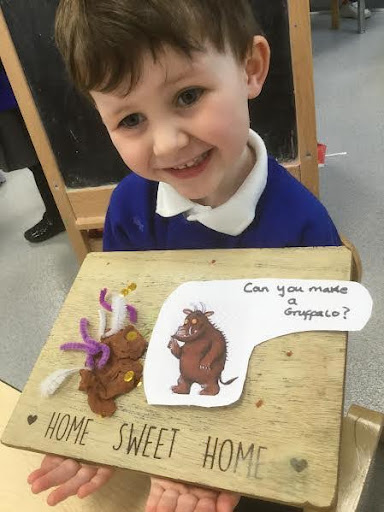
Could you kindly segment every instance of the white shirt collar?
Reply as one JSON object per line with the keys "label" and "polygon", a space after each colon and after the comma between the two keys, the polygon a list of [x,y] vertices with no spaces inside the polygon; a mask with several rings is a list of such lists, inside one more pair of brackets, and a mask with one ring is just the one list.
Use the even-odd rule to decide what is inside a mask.
{"label": "white shirt collar", "polygon": [[221,233],[236,236],[243,232],[254,220],[256,207],[266,185],[268,173],[268,162],[267,151],[263,140],[258,134],[250,130],[248,143],[250,147],[254,149],[256,156],[256,162],[254,167],[243,183],[233,196],[225,203],[215,208],[208,206],[201,205],[183,197],[172,187],[168,184],[161,182],[158,188],[156,213],[164,217],[171,217],[183,213],[188,221],[197,221],[209,228]]}

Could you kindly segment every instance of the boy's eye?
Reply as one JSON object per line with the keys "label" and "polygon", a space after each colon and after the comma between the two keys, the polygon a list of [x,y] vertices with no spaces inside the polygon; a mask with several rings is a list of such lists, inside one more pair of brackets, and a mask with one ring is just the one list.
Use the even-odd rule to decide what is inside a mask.
{"label": "boy's eye", "polygon": [[200,88],[194,87],[196,88],[191,88],[184,91],[179,94],[177,98],[177,105],[183,107],[187,107],[192,105],[198,101],[203,93],[204,92],[202,88]]}
{"label": "boy's eye", "polygon": [[144,116],[143,115],[138,113],[134,113],[127,116],[119,123],[119,127],[131,128],[135,128],[136,127],[145,120]]}

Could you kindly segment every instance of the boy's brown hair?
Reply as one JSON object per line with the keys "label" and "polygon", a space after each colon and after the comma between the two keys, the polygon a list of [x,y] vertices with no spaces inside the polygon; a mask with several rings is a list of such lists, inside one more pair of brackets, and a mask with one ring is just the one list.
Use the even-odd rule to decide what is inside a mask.
{"label": "boy's brown hair", "polygon": [[124,92],[128,93],[137,83],[140,78],[143,57],[149,51],[155,61],[164,46],[169,46],[191,58],[192,51],[203,51],[206,43],[212,44],[215,49],[221,53],[229,48],[240,63],[245,57],[255,35],[262,33],[254,17],[248,0],[60,0],[56,18],[56,41],[72,80],[79,90],[87,95],[90,90],[109,92],[124,84]]}

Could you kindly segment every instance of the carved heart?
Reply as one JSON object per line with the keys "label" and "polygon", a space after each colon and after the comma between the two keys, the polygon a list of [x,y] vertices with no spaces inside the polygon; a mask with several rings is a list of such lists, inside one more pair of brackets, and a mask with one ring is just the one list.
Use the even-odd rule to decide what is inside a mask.
{"label": "carved heart", "polygon": [[29,415],[27,419],[29,425],[31,425],[38,419],[37,415]]}
{"label": "carved heart", "polygon": [[290,461],[290,463],[294,470],[300,473],[305,470],[308,466],[308,463],[306,459],[300,459],[292,458]]}

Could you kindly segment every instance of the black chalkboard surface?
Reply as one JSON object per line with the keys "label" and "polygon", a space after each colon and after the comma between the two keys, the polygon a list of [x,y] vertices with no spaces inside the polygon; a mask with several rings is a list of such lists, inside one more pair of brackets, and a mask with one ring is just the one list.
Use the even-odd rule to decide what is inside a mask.
{"label": "black chalkboard surface", "polygon": [[[74,89],[68,79],[62,62],[54,42],[54,19],[58,0],[0,0],[0,4],[28,83],[67,188],[95,187],[119,182],[129,171],[113,147],[106,131],[97,113]],[[250,104],[252,126],[265,140],[269,152],[282,161],[292,161],[297,155],[296,117],[291,63],[287,5],[287,0],[251,0],[252,5],[272,47],[272,62],[271,71],[261,96]]]}
{"label": "black chalkboard surface", "polygon": [[271,65],[269,74],[261,95],[250,103],[251,124],[253,129],[262,136],[267,146],[268,152],[274,156],[280,161],[286,162],[295,159],[298,154],[298,142],[296,122],[295,100],[291,59],[291,53],[289,29],[288,6],[287,0],[251,0],[251,4],[271,46]]}

